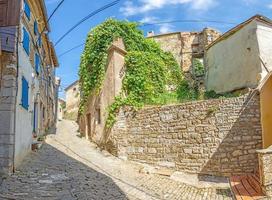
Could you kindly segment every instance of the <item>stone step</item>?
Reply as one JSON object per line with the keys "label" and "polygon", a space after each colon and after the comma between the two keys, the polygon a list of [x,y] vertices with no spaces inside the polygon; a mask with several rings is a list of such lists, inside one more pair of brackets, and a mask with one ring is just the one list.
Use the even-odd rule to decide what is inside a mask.
{"label": "stone step", "polygon": [[230,184],[234,195],[236,199],[237,200],[255,200],[265,198],[265,196],[262,191],[261,188],[259,179],[256,175],[252,174],[247,174],[249,175],[234,176],[230,177]]}

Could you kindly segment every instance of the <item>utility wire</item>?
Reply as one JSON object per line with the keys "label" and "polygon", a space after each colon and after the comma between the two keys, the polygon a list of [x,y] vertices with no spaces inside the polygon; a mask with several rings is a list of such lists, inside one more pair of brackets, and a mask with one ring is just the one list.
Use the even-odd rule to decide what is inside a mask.
{"label": "utility wire", "polygon": [[231,22],[222,21],[210,20],[176,20],[172,21],[165,21],[161,22],[147,23],[140,23],[140,25],[138,26],[142,27],[156,25],[164,24],[175,23],[212,23],[227,24],[234,25],[237,23]]}
{"label": "utility wire", "polygon": [[59,58],[74,50],[84,45],[85,43],[86,42],[83,43],[78,45],[66,51],[59,55],[58,56]]}
{"label": "utility wire", "polygon": [[97,14],[117,4],[122,0],[116,0],[112,2],[94,11],[82,19],[72,27],[63,35],[58,39],[54,46],[56,46],[71,32],[80,25],[87,20]]}
{"label": "utility wire", "polygon": [[[234,25],[237,23],[231,22],[220,21],[210,20],[176,20],[172,21],[166,21],[154,23],[138,23],[140,24],[139,27],[144,27],[148,26],[164,24],[169,23],[205,23],[203,22],[212,23],[216,23],[227,24]],[[63,56],[80,47],[84,45],[86,43],[82,43],[82,44],[77,45],[66,51],[65,51],[58,56],[59,58]]]}

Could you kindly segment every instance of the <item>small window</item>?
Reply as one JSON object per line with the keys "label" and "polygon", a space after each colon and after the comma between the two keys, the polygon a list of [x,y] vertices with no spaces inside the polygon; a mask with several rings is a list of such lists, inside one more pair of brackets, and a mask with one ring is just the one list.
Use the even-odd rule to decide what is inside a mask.
{"label": "small window", "polygon": [[24,3],[24,10],[26,17],[27,15],[28,20],[30,20],[31,16],[31,12],[30,7],[27,1],[25,0]]}
{"label": "small window", "polygon": [[37,35],[38,33],[38,25],[36,20],[35,19],[34,26],[34,34]]}
{"label": "small window", "polygon": [[27,111],[29,106],[28,102],[29,88],[27,80],[23,77],[22,78],[22,94],[21,103],[22,107],[26,109]]}
{"label": "small window", "polygon": [[36,52],[35,57],[35,71],[38,75],[40,72],[40,58],[38,54]]}
{"label": "small window", "polygon": [[26,29],[24,27],[23,30],[23,47],[28,55],[29,55],[30,51],[30,40],[29,35]]}
{"label": "small window", "polygon": [[45,107],[43,107],[42,114],[44,120],[45,118]]}

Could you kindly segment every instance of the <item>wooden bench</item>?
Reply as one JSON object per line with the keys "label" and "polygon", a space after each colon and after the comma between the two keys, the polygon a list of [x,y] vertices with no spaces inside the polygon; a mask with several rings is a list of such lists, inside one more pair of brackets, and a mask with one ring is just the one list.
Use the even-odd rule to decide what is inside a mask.
{"label": "wooden bench", "polygon": [[234,195],[237,200],[255,200],[264,198],[265,196],[262,191],[260,184],[260,181],[258,176],[254,174],[248,174],[250,175],[234,176],[230,177],[230,184]]}

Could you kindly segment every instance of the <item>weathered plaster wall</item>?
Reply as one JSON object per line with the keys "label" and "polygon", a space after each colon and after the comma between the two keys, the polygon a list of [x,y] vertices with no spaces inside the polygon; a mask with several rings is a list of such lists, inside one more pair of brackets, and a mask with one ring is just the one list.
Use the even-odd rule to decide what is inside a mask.
{"label": "weathered plaster wall", "polygon": [[261,112],[262,125],[263,135],[263,148],[267,148],[272,145],[272,91],[272,77],[270,77],[267,81],[263,87],[260,92]]}
{"label": "weathered plaster wall", "polygon": [[133,112],[128,109],[123,110],[120,114],[110,136],[107,141],[109,145],[107,149],[114,154],[121,157],[126,157],[131,160],[172,168],[184,172],[228,176],[234,174],[252,173],[253,171],[258,169],[258,159],[255,150],[262,148],[262,131],[260,121],[259,95],[257,95],[248,103],[249,97],[245,96],[241,97],[222,100],[212,100],[188,103],[177,105],[145,108],[137,112]]}
{"label": "weathered plaster wall", "polygon": [[272,40],[272,26],[270,25],[268,25],[262,22],[257,21],[257,37],[259,49],[260,56],[263,61],[265,64],[267,69],[263,66],[262,67],[262,79],[264,79],[267,73],[267,70],[270,71],[272,71],[272,44],[271,46]]}
{"label": "weathered plaster wall", "polygon": [[207,70],[206,81],[206,86],[207,90],[213,90],[220,93],[231,91],[247,87],[256,87],[261,79],[262,77],[262,68],[261,63],[259,59],[259,50],[258,41],[256,33],[257,29],[257,24],[255,20],[254,20],[235,33],[224,40],[217,43],[208,49],[206,57]]}
{"label": "weathered plaster wall", "polygon": [[[37,94],[39,90],[39,83],[37,79],[38,78],[34,78],[34,74],[35,74],[33,66],[29,58],[22,45],[23,44],[19,44],[18,49],[19,64],[18,85],[18,94],[16,106],[16,123],[15,130],[16,134],[15,139],[15,166],[18,166],[21,161],[27,153],[31,151],[32,137],[33,130],[34,102],[37,101]],[[28,82],[29,86],[29,103],[28,101],[29,106],[28,110],[27,110],[21,106],[22,88],[22,79],[23,75]]]}

